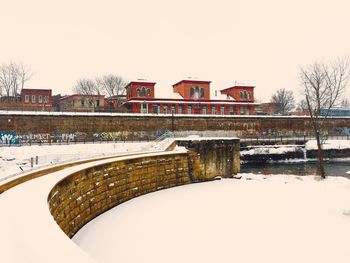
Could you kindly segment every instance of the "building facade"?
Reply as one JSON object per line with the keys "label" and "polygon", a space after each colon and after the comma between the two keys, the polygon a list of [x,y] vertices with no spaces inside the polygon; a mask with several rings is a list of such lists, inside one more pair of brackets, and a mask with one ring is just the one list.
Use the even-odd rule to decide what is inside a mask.
{"label": "building facade", "polygon": [[60,111],[77,111],[81,112],[85,111],[86,112],[103,111],[104,109],[104,95],[90,95],[76,94],[72,94],[74,95],[64,96],[59,99],[59,107]]}
{"label": "building facade", "polygon": [[214,92],[212,97],[210,93],[210,81],[188,79],[180,81],[173,85],[174,98],[155,98],[154,94],[156,82],[136,81],[130,82],[126,87],[127,96],[125,105],[126,105],[128,112],[137,113],[174,114],[190,114],[213,115],[252,115],[255,113],[254,92],[254,86],[244,86],[238,85],[225,89]]}
{"label": "building facade", "polygon": [[52,110],[52,90],[50,89],[22,89],[20,97],[21,97],[21,101],[23,109],[28,110],[48,110],[48,111]]}

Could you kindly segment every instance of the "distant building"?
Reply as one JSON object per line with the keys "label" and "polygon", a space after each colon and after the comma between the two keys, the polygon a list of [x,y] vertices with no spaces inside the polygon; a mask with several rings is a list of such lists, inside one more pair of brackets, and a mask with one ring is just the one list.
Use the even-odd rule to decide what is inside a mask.
{"label": "distant building", "polygon": [[72,94],[74,95],[63,96],[63,97],[59,99],[59,107],[60,111],[88,111],[92,112],[97,111],[103,111],[104,109],[104,95],[90,95],[76,94]]}
{"label": "distant building", "polygon": [[108,97],[104,99],[104,107],[106,111],[113,111],[120,112],[124,111],[124,107],[123,106],[126,101],[126,95],[117,95],[109,97]]}
{"label": "distant building", "polygon": [[328,109],[322,108],[320,111],[320,115],[324,116],[328,114],[328,116],[350,116],[350,108],[332,107],[334,108],[330,108],[328,112]]}
{"label": "distant building", "polygon": [[22,109],[25,110],[36,110],[51,111],[52,109],[52,90],[50,89],[22,89],[20,97],[21,99]]}
{"label": "distant building", "polygon": [[193,79],[186,79],[180,81],[173,85],[174,96],[166,98],[155,98],[155,82],[140,80],[131,82],[125,87],[127,96],[125,104],[129,112],[136,113],[185,114],[199,114],[222,115],[253,115],[255,111],[254,94],[254,86],[249,86],[237,85],[229,88],[214,92],[212,97],[210,93],[210,81],[197,80]]}
{"label": "distant building", "polygon": [[260,103],[260,104],[256,106],[256,115],[277,115],[279,114],[280,106],[278,103]]}

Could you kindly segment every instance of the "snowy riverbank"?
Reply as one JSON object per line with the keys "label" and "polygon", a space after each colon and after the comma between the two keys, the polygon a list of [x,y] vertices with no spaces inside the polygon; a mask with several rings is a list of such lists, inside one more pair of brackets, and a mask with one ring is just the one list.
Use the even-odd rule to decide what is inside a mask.
{"label": "snowy riverbank", "polygon": [[350,240],[350,180],[340,177],[333,177],[319,182],[312,176],[303,177],[282,175],[267,176],[248,174],[244,174],[241,180],[228,179],[209,183],[197,184],[165,190],[134,199],[111,210],[89,223],[74,237],[74,241],[88,253],[101,263],[120,261],[125,262],[209,262],[325,262],[348,262],[350,255],[348,247]]}

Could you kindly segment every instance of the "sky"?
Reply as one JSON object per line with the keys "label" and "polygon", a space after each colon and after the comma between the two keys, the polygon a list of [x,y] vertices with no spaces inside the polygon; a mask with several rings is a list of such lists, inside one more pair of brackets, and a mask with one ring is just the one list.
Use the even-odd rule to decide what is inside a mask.
{"label": "sky", "polygon": [[0,0],[1,7],[0,20],[0,64],[12,61],[27,65],[34,73],[26,88],[51,88],[54,94],[70,94],[78,78],[93,78],[112,73],[119,75],[127,80],[148,79],[156,82],[156,96],[163,97],[172,92],[172,85],[182,79],[189,77],[212,81],[211,85],[212,91],[227,88],[239,83],[256,86],[255,95],[260,101],[269,101],[273,93],[280,88],[292,90],[298,98],[302,96],[298,75],[301,67],[317,61],[325,61],[350,54],[349,14],[350,4],[349,0],[293,0],[289,1],[277,0],[179,0],[175,1],[159,0],[130,0],[126,1],[112,0],[62,0],[58,1],[46,0]]}

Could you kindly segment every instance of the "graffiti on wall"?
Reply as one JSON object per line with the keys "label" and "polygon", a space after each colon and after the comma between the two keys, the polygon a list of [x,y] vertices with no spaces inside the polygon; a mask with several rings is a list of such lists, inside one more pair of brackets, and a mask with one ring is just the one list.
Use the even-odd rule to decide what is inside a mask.
{"label": "graffiti on wall", "polygon": [[0,144],[18,144],[19,142],[18,137],[15,132],[0,131]]}

